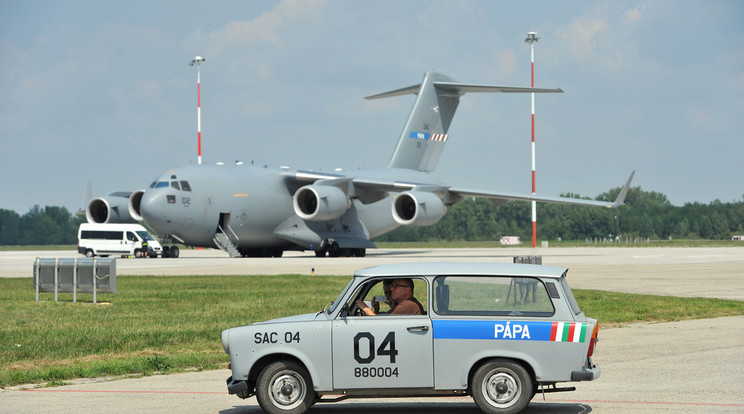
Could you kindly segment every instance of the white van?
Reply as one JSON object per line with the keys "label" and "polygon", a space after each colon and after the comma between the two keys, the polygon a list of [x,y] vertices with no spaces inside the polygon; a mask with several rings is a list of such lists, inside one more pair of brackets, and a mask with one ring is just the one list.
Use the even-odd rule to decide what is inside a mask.
{"label": "white van", "polygon": [[[142,226],[138,224],[114,224],[82,223],[79,228],[78,235],[78,252],[88,257],[114,255],[144,257],[148,256],[154,258],[162,254],[163,250],[158,241]],[[148,252],[142,252],[142,239],[147,238]]]}

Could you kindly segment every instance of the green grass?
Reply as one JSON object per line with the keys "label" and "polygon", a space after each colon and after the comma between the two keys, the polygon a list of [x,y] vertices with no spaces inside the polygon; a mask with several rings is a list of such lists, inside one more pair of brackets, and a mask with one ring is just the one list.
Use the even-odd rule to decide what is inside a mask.
{"label": "green grass", "polygon": [[[92,304],[92,294],[78,294],[78,302],[72,303],[72,294],[59,294],[60,302],[54,302],[53,293],[42,293],[40,302],[35,301],[31,279],[0,279],[0,310],[3,320],[0,326],[0,387],[30,383],[49,383],[58,385],[75,378],[128,375],[148,375],[158,372],[176,372],[188,369],[211,369],[224,366],[229,360],[222,350],[220,334],[223,329],[279,317],[318,311],[337,296],[348,282],[348,277],[284,275],[266,276],[118,277],[116,294],[98,294],[99,304]],[[667,297],[575,290],[574,294],[586,314],[599,320],[601,326],[642,321],[665,321],[744,314],[744,302],[712,299]]]}

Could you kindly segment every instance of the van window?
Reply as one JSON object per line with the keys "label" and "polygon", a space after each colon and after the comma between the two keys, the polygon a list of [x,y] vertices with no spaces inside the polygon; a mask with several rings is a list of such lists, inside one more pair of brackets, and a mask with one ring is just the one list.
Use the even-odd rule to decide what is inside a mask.
{"label": "van window", "polygon": [[139,241],[138,240],[134,233],[130,231],[127,231],[127,240],[137,242],[135,241]]}
{"label": "van window", "polygon": [[123,240],[123,231],[100,231],[82,230],[81,233],[81,239],[87,239],[110,240]]}

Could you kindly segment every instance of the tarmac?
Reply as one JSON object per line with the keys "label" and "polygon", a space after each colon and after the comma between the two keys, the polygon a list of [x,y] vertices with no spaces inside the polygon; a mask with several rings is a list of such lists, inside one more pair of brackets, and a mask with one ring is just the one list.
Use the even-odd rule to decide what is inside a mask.
{"label": "tarmac", "polygon": [[[282,274],[287,273],[350,276],[354,270],[379,264],[418,261],[484,261],[511,262],[514,255],[540,255],[544,264],[569,267],[568,279],[572,288],[691,297],[695,296],[744,300],[744,248],[610,248],[383,249],[369,250],[365,258],[317,258],[311,253],[288,253],[282,258],[260,258],[231,259],[223,252],[212,250],[183,250],[179,259],[117,259],[117,276],[138,275]],[[617,327],[601,327],[594,361],[603,368],[601,377],[595,381],[566,384],[578,388],[572,392],[536,395],[524,413],[714,412],[744,412],[744,316],[665,323],[640,323]],[[254,396],[244,401],[227,394],[224,380],[230,375],[227,369],[136,378],[80,380],[59,387],[37,388],[33,386],[13,387],[0,391],[0,413],[71,412],[81,413],[116,412],[195,413],[261,413]],[[366,413],[479,413],[470,396],[440,398],[373,399],[369,400],[350,399],[339,403],[315,405],[311,411],[318,413],[362,412]],[[50,251],[0,252],[0,277],[31,277],[35,257],[80,257],[76,252]]]}

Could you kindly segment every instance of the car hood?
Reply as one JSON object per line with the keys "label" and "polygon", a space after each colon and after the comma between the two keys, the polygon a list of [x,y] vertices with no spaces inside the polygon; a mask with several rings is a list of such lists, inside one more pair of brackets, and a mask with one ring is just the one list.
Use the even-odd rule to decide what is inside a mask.
{"label": "car hood", "polygon": [[254,323],[254,325],[271,324],[278,323],[301,322],[314,321],[319,313],[309,313],[307,314],[297,315],[293,316],[274,319],[266,321],[258,322]]}

